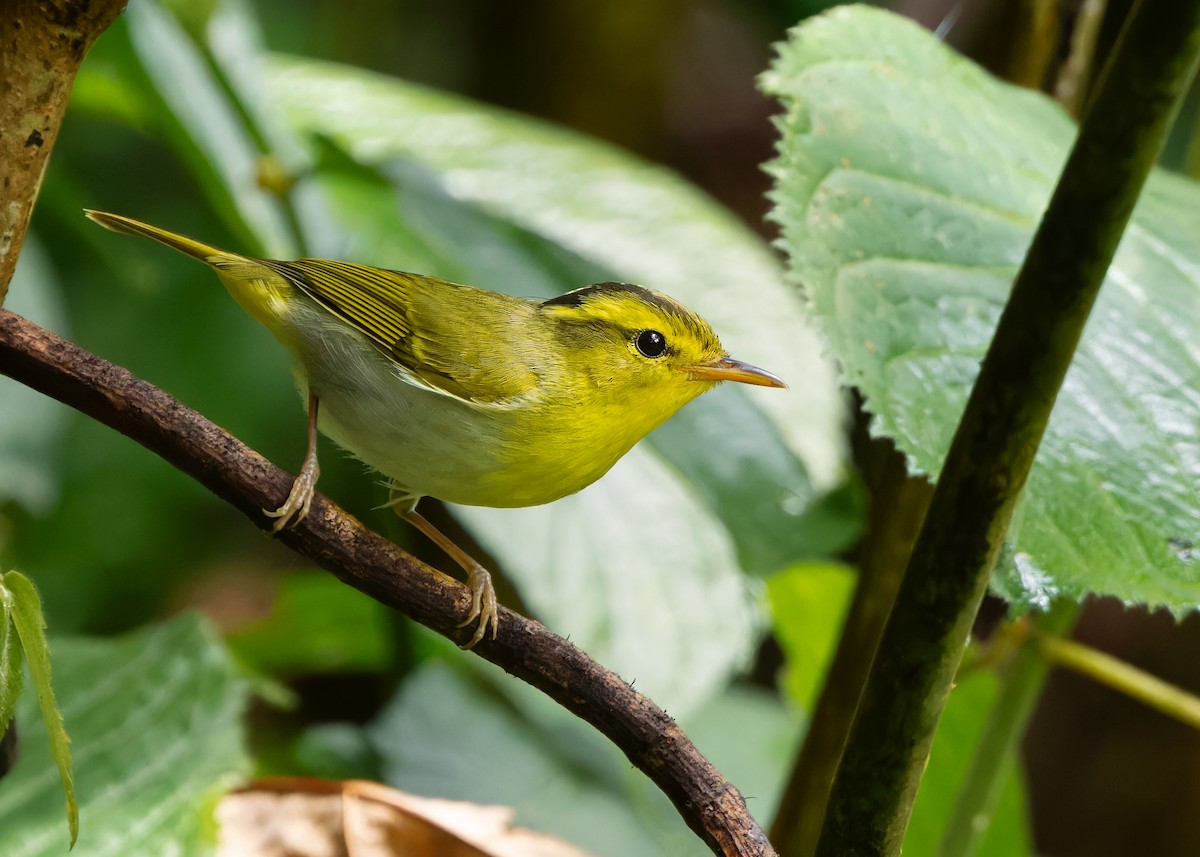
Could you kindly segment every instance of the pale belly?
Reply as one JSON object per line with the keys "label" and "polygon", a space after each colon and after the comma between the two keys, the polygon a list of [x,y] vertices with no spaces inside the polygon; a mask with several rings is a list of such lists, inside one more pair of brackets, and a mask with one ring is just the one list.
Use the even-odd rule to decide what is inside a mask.
{"label": "pale belly", "polygon": [[321,398],[319,429],[339,445],[395,482],[400,493],[411,497],[430,496],[458,504],[497,507],[518,507],[544,504],[578,491],[603,475],[628,448],[589,444],[584,449],[571,438],[548,433],[532,446],[523,438],[514,437],[509,421],[492,414],[468,411],[469,405],[412,387],[385,400],[356,397],[351,408],[343,395],[327,393]]}

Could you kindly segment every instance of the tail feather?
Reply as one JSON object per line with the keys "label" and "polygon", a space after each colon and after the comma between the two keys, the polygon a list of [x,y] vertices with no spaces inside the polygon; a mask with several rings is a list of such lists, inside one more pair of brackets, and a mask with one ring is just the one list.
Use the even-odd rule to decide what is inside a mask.
{"label": "tail feather", "polygon": [[293,287],[285,278],[262,260],[230,252],[176,233],[117,214],[84,209],[88,218],[111,231],[146,237],[199,260],[212,267],[233,298],[253,317],[263,324],[279,339],[291,347],[296,339],[291,314]]}
{"label": "tail feather", "polygon": [[125,216],[93,210],[84,209],[85,214],[89,219],[110,230],[116,232],[147,237],[208,264],[242,258],[238,255],[173,232],[153,226]]}

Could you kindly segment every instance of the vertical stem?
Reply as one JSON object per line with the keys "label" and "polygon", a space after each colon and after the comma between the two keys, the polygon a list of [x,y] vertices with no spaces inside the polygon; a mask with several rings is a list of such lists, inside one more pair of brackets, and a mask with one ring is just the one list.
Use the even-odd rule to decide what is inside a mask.
{"label": "vertical stem", "polygon": [[855,440],[855,456],[872,495],[867,527],[858,562],[859,578],[836,651],[769,835],[783,857],[811,857],[815,852],[832,786],[874,656],[932,493],[932,485],[923,478],[909,477],[904,457],[887,439],[869,438],[864,415]]}
{"label": "vertical stem", "polygon": [[1074,118],[1079,115],[1086,96],[1096,48],[1107,4],[1105,0],[1084,0],[1078,12],[1070,42],[1069,54],[1058,75],[1054,89],[1054,96]]}
{"label": "vertical stem", "polygon": [[1019,28],[1009,56],[1007,78],[1016,84],[1033,89],[1041,89],[1045,84],[1048,71],[1057,49],[1062,18],[1064,13],[1062,0],[1021,0],[1016,16],[1019,23]]}
{"label": "vertical stem", "polygon": [[1012,514],[1085,323],[1142,186],[1157,157],[1178,104],[1194,76],[1200,45],[1200,3],[1195,0],[1147,0],[1136,4],[1085,117],[1078,138],[1018,277],[954,438],[870,676],[834,787],[817,853],[821,857],[898,855],[937,722]]}
{"label": "vertical stem", "polygon": [[[1000,798],[1007,761],[1013,757],[1050,668],[1036,637],[1030,636],[1024,640],[1004,675],[999,693],[990,712],[971,764],[952,809],[936,857],[968,857],[976,853]],[[1074,601],[1063,600],[1056,603],[1049,613],[1036,619],[1038,629],[1064,635],[1074,624],[1080,608]]]}

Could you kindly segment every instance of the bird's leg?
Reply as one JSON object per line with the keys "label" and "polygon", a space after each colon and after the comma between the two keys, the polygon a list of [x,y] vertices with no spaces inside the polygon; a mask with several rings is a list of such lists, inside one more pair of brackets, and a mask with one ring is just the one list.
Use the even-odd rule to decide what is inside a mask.
{"label": "bird's leg", "polygon": [[284,504],[274,511],[263,509],[265,515],[276,519],[271,530],[277,533],[285,527],[293,525],[302,520],[309,512],[320,472],[317,451],[318,435],[317,431],[318,397],[310,389],[308,400],[308,436],[306,452],[302,467],[292,486],[289,495]]}
{"label": "bird's leg", "polygon": [[471,610],[467,617],[458,627],[465,627],[478,620],[478,625],[472,637],[462,648],[467,649],[473,648],[485,635],[490,626],[492,639],[496,637],[498,626],[497,601],[489,572],[421,515],[413,509],[404,510],[403,505],[395,505],[396,512],[428,537],[467,572],[467,583],[472,595]]}

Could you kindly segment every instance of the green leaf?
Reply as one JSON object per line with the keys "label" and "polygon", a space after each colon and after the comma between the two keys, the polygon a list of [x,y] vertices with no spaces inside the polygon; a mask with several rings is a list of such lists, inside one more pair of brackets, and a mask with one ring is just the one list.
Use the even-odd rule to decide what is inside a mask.
{"label": "green leaf", "polygon": [[842,408],[826,361],[797,300],[783,284],[782,275],[768,247],[733,216],[669,170],[646,164],[610,146],[542,122],[357,69],[291,57],[277,57],[268,68],[268,88],[295,128],[334,137],[356,160],[377,165],[399,157],[420,164],[445,196],[480,208],[548,240],[617,277],[649,284],[673,295],[711,321],[731,353],[771,369],[797,385],[789,395],[770,395],[776,391],[750,390],[750,400],[765,413],[819,485],[829,485],[840,473]]}
{"label": "green leaf", "polygon": [[279,579],[270,616],[228,634],[227,641],[231,649],[255,670],[272,675],[305,675],[328,672],[384,672],[390,666],[393,611],[324,572],[310,571],[291,574]]}
{"label": "green leaf", "polygon": [[[844,370],[846,383],[861,390],[874,417],[872,431],[894,438],[916,471],[937,474],[1013,279],[1074,135],[1073,124],[1046,97],[999,82],[908,20],[866,7],[841,7],[795,29],[762,85],[783,101],[775,202],[795,282],[803,284],[814,314]],[[1160,173],[1151,178],[1115,260],[1065,384],[1009,534],[1015,549],[996,583],[1008,596],[1042,607],[1058,592],[1079,600],[1089,591],[1186,611],[1200,605],[1200,579],[1191,566],[1192,544],[1200,533],[1200,397],[1190,392],[1200,368],[1194,333],[1199,327],[1200,195],[1193,183]]]}
{"label": "green leaf", "polygon": [[[57,498],[59,487],[57,467],[57,450],[64,432],[67,411],[64,406],[8,377],[0,376],[0,481],[0,501],[15,500],[32,512],[45,514]],[[62,333],[66,333],[59,286],[52,264],[34,236],[30,235],[26,240],[11,285],[6,307],[41,325]]]}
{"label": "green leaf", "polygon": [[[243,747],[241,717],[247,697],[246,685],[210,626],[193,616],[186,616],[156,628],[114,641],[93,639],[59,640],[54,643],[56,684],[64,720],[69,724],[75,748],[75,780],[80,802],[82,854],[93,855],[177,854],[198,857],[211,851],[212,806],[219,795],[246,775],[250,766]],[[47,773],[53,765],[44,732],[34,720],[33,700],[22,699],[18,706],[24,753],[0,789],[0,852],[6,857],[61,856],[61,803],[54,780]]]}
{"label": "green leaf", "polygon": [[70,845],[74,846],[78,835],[79,815],[71,765],[70,740],[63,723],[63,717],[56,702],[52,685],[49,649],[45,634],[46,627],[40,599],[36,590],[28,578],[18,572],[11,571],[0,576],[0,586],[10,594],[11,618],[25,660],[28,664],[42,717],[51,757],[58,770],[65,796]]}
{"label": "green leaf", "polygon": [[833,657],[839,636],[855,585],[855,575],[849,567],[832,564],[795,565],[768,580],[768,593],[774,633],[786,657],[786,669],[783,680],[783,687],[786,697],[804,709],[811,710]]}
{"label": "green leaf", "polygon": [[732,352],[804,382],[793,392],[720,389],[690,406],[597,484],[548,508],[524,510],[455,509],[471,531],[519,585],[523,598],[547,623],[626,675],[673,711],[685,711],[722,683],[747,653],[756,632],[753,603],[737,583],[742,570],[765,574],[801,556],[819,555],[853,536],[858,510],[847,509],[841,526],[803,528],[804,512],[840,470],[840,402],[795,298],[764,243],[679,178],[594,141],[545,124],[354,69],[288,58],[270,65],[269,88],[295,128],[314,136],[322,154],[316,181],[328,191],[349,243],[343,255],[385,266],[423,271],[512,293],[544,297],[602,279],[643,281],[670,292],[709,317]]}
{"label": "green leaf", "polygon": [[21,649],[15,626],[12,621],[13,595],[3,584],[3,576],[0,576],[0,738],[4,735],[13,717],[17,700],[20,696],[23,682],[23,662]]}
{"label": "green leaf", "polygon": [[142,2],[129,5],[123,18],[132,50],[166,108],[154,114],[179,153],[187,158],[199,176],[210,179],[201,183],[222,211],[233,212],[232,225],[247,224],[269,257],[289,256],[291,241],[279,202],[257,184],[259,160],[264,154],[240,107],[226,91],[200,48],[187,34],[182,26],[156,2]]}

